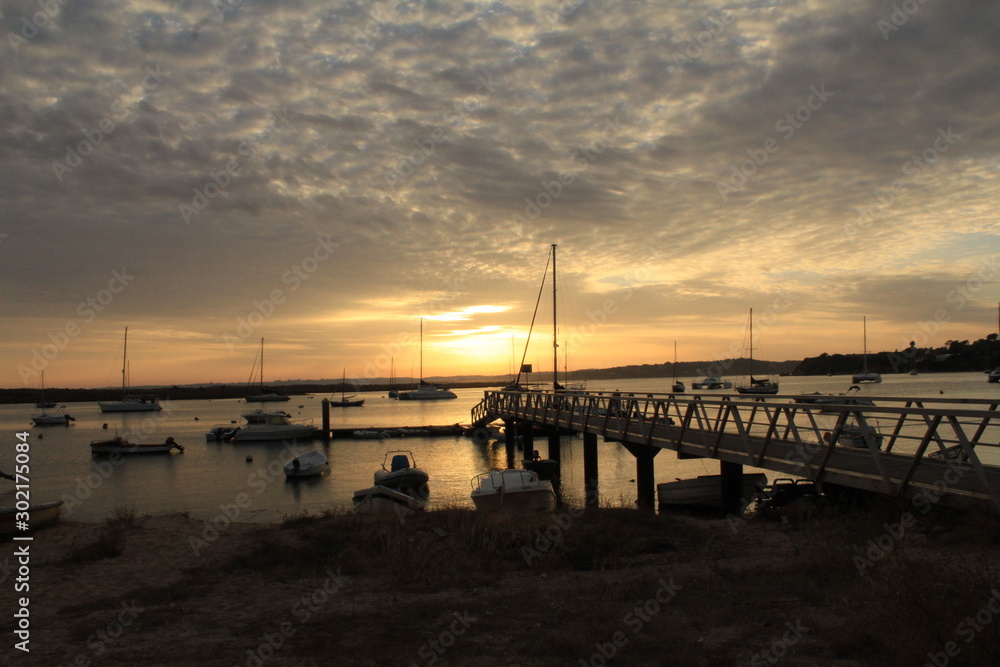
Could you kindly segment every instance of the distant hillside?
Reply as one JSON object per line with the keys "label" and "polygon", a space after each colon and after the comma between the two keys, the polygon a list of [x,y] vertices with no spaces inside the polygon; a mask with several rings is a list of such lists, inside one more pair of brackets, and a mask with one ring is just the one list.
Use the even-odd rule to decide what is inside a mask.
{"label": "distant hillside", "polygon": [[[906,349],[887,352],[869,353],[867,357],[867,369],[882,374],[907,373],[914,368],[918,373],[947,372],[969,372],[982,371],[1000,366],[1000,345],[997,341],[997,334],[991,334],[984,338],[971,343],[967,340],[959,341],[947,341],[944,346],[933,348],[919,348],[914,345]],[[792,375],[838,375],[855,373],[862,369],[863,355],[859,354],[846,355],[825,353],[815,357],[806,358],[795,367]]]}

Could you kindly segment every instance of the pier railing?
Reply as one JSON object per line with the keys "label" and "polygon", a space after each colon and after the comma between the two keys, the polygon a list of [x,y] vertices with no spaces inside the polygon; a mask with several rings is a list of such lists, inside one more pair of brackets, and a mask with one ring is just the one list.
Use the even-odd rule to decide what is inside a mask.
{"label": "pier railing", "polygon": [[600,435],[605,439],[673,450],[684,456],[714,458],[795,476],[897,496],[921,496],[936,503],[945,493],[991,500],[1000,508],[1000,399],[913,398],[875,397],[876,404],[860,396],[779,395],[766,397],[603,392],[487,391],[472,413],[474,423],[487,423],[490,418],[529,422],[556,428]]}

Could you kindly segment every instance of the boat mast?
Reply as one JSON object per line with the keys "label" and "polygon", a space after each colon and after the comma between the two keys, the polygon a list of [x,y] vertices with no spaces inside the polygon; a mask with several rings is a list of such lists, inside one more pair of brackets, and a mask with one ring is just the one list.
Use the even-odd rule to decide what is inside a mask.
{"label": "boat mast", "polygon": [[753,330],[752,325],[753,321],[752,314],[752,308],[750,308],[749,317],[749,360],[750,382],[753,386],[754,380],[752,366],[753,354],[752,356],[753,348]]}
{"label": "boat mast", "polygon": [[262,336],[261,341],[261,350],[260,355],[261,359],[260,368],[260,381],[259,383],[261,392],[263,393],[263,372],[264,350],[264,339]]}
{"label": "boat mast", "polygon": [[863,316],[863,373],[867,373],[867,344],[866,321],[866,316]]}
{"label": "boat mast", "polygon": [[420,320],[420,339],[419,362],[419,367],[420,380],[418,388],[422,387],[424,383],[423,378],[423,352],[422,335],[423,327],[422,328],[423,321],[423,317]]}
{"label": "boat mast", "polygon": [[552,287],[553,309],[553,390],[558,390],[559,386],[557,378],[558,354],[557,327],[557,301],[556,294],[557,290],[556,286],[557,282],[556,261],[556,244],[551,244],[552,256]]}
{"label": "boat mast", "polygon": [[127,381],[126,377],[127,349],[127,326],[125,329],[123,353],[122,383],[123,399],[127,398]]}

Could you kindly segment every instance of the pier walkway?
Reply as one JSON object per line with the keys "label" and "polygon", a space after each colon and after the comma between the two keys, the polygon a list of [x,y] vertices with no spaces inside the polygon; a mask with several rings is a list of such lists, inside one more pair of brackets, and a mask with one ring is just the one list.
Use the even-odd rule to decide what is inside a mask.
{"label": "pier walkway", "polygon": [[1000,400],[874,397],[873,401],[859,396],[809,395],[750,396],[714,394],[660,394],[603,392],[485,391],[483,400],[472,409],[472,423],[477,426],[503,419],[510,443],[515,432],[525,435],[540,428],[549,431],[549,458],[558,459],[558,432],[583,433],[585,478],[589,485],[597,480],[596,437],[621,443],[636,457],[639,505],[652,506],[655,493],[652,458],[662,450],[673,450],[682,458],[702,457],[719,460],[724,480],[735,478],[735,489],[745,465],[828,484],[906,498],[922,495],[930,502],[968,498],[987,500],[1000,507]]}

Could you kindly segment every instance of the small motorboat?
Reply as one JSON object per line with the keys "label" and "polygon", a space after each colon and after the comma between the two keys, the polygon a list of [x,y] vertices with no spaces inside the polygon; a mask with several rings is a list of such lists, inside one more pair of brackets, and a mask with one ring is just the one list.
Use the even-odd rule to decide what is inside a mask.
{"label": "small motorboat", "polygon": [[692,382],[692,388],[696,390],[703,389],[713,390],[720,389],[729,389],[733,387],[733,383],[729,381],[725,380],[718,376],[707,376],[701,382]]}
{"label": "small motorboat", "polygon": [[52,414],[44,413],[40,415],[32,417],[32,421],[35,426],[60,425],[68,425],[76,419],[67,413],[60,413]]}
{"label": "small motorboat", "polygon": [[[693,478],[680,479],[670,482],[657,484],[657,492],[659,505],[691,505],[718,506],[722,503],[722,490],[721,475],[704,475]],[[767,486],[767,477],[764,473],[743,474],[743,498],[751,498],[756,493]]]}
{"label": "small motorboat", "polygon": [[170,453],[174,448],[183,453],[184,448],[171,437],[167,438],[164,443],[154,444],[135,444],[120,436],[108,440],[91,442],[90,445],[92,454],[137,454]]}
{"label": "small motorboat", "polygon": [[325,454],[317,450],[311,450],[292,459],[285,464],[283,469],[287,478],[296,478],[309,477],[324,474],[329,468],[329,463]]}
{"label": "small motorboat", "polygon": [[229,424],[221,424],[213,426],[205,435],[206,440],[221,441],[226,441],[232,439],[236,433],[240,430],[240,427]]}
{"label": "small motorboat", "polygon": [[412,464],[413,458],[412,452],[405,450],[396,450],[386,453],[381,470],[374,472],[374,482],[376,486],[382,486],[399,491],[415,499],[425,502],[429,499],[428,473]]}
{"label": "small motorboat", "polygon": [[275,441],[311,437],[315,429],[309,420],[292,422],[288,413],[283,411],[277,411],[269,412],[258,409],[241,415],[248,423],[233,435],[233,442],[258,441]]}
{"label": "small motorboat", "polygon": [[[58,521],[63,500],[28,506],[28,533],[45,525],[49,525]],[[17,514],[24,511],[11,507],[0,507],[0,535],[11,535],[26,532],[17,528]]]}
{"label": "small motorboat", "polygon": [[530,458],[522,459],[522,467],[537,474],[540,480],[552,480],[559,474],[559,461],[552,459],[542,459],[539,454],[538,450],[533,450]]}
{"label": "small motorboat", "polygon": [[473,489],[471,496],[477,510],[492,511],[508,510],[517,511],[541,512],[554,510],[556,505],[556,497],[551,481],[540,480],[537,473],[527,470],[509,468],[504,470],[495,470],[480,474],[472,480]]}
{"label": "small motorboat", "polygon": [[380,485],[375,485],[368,488],[357,491],[353,494],[353,504],[354,512],[358,514],[373,514],[385,511],[422,511],[427,503],[395,489]]}

